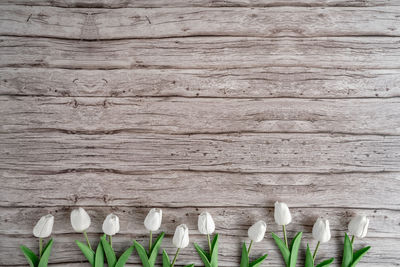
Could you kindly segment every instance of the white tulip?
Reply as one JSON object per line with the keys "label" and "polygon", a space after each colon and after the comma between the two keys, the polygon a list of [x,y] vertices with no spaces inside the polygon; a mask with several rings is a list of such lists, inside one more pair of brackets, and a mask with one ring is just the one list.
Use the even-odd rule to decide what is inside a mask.
{"label": "white tulip", "polygon": [[53,216],[49,214],[48,215],[42,216],[33,229],[33,234],[35,237],[42,238],[46,238],[50,236],[51,234],[54,223],[54,216]]}
{"label": "white tulip", "polygon": [[331,239],[331,236],[329,222],[328,220],[323,220],[320,218],[318,218],[313,227],[312,232],[313,238],[322,243],[327,242]]}
{"label": "white tulip", "polygon": [[208,235],[212,234],[215,230],[215,224],[213,219],[209,212],[203,212],[199,215],[198,220],[198,229],[201,234],[208,234]]}
{"label": "white tulip", "polygon": [[163,210],[159,209],[152,208],[149,212],[144,221],[144,224],[147,230],[150,231],[156,231],[160,228],[162,220],[162,211]]}
{"label": "white tulip", "polygon": [[75,230],[73,231],[79,232],[81,233],[86,231],[90,226],[91,222],[90,216],[88,214],[84,209],[80,207],[79,209],[75,209],[71,212],[70,217],[72,228]]}
{"label": "white tulip", "polygon": [[286,225],[290,223],[292,219],[291,214],[288,207],[286,203],[276,201],[275,204],[274,214],[275,222],[279,225]]}
{"label": "white tulip", "polygon": [[261,220],[251,226],[248,230],[248,235],[251,240],[255,242],[259,242],[263,240],[266,230],[267,226],[265,222]]}
{"label": "white tulip", "polygon": [[114,235],[119,232],[120,229],[119,220],[118,216],[117,216],[113,214],[109,214],[104,221],[102,227],[103,232],[106,234],[110,236]]}
{"label": "white tulip", "polygon": [[187,247],[189,244],[189,232],[188,228],[185,224],[181,224],[176,228],[175,233],[173,237],[173,241],[172,241],[175,246],[180,249]]}
{"label": "white tulip", "polygon": [[350,222],[348,228],[351,235],[353,235],[358,238],[362,238],[366,236],[369,224],[369,220],[366,216],[362,216],[361,215],[354,217]]}

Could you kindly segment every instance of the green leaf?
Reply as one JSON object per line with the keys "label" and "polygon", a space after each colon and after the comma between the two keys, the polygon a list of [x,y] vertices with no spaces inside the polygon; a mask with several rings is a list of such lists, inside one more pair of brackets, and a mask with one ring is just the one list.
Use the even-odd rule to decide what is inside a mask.
{"label": "green leaf", "polygon": [[103,249],[102,242],[99,242],[99,243],[96,250],[95,257],[95,261],[94,265],[91,266],[95,267],[103,267],[104,265],[104,254]]}
{"label": "green leaf", "polygon": [[290,251],[289,250],[286,246],[285,244],[276,234],[272,233],[272,236],[276,244],[280,250],[283,258],[285,262],[286,266],[289,266],[290,255]]}
{"label": "green leaf", "polygon": [[159,249],[160,247],[165,234],[163,231],[158,237],[155,242],[151,250],[150,255],[148,259],[149,263],[151,267],[154,267],[158,253],[159,253]]}
{"label": "green leaf", "polygon": [[248,252],[246,246],[245,242],[244,244],[243,242],[242,251],[240,267],[249,267],[249,257]]}
{"label": "green leaf", "polygon": [[43,251],[42,255],[39,262],[38,267],[47,267],[48,263],[48,259],[49,259],[53,243],[53,239],[51,239],[47,244]]}
{"label": "green leaf", "polygon": [[330,259],[324,261],[317,265],[316,267],[322,267],[329,266],[334,260],[334,258],[330,258]]}
{"label": "green leaf", "polygon": [[268,255],[266,254],[264,255],[250,263],[250,267],[256,267],[260,266],[262,262],[266,259]]}
{"label": "green leaf", "polygon": [[93,250],[91,249],[86,245],[76,240],[77,241],[75,241],[78,247],[79,247],[83,254],[87,259],[92,266],[96,266],[94,265],[95,259],[95,254]]}
{"label": "green leaf", "polygon": [[105,253],[108,265],[108,267],[115,267],[116,261],[117,261],[115,253],[108,241],[106,239],[105,235],[101,238],[101,242],[103,247],[104,253]]}
{"label": "green leaf", "polygon": [[166,251],[165,250],[164,248],[163,250],[163,255],[162,259],[163,267],[170,267],[171,263],[168,255]]}
{"label": "green leaf", "polygon": [[210,261],[210,257],[211,257],[209,252],[206,251],[200,247],[198,247],[205,256],[207,257],[208,261]]}
{"label": "green leaf", "polygon": [[134,241],[134,246],[142,262],[143,267],[152,267],[149,262],[148,257],[146,251],[142,245],[135,240]]}
{"label": "green leaf", "polygon": [[220,235],[216,234],[212,242],[212,249],[210,262],[210,266],[213,267],[218,267],[218,240],[219,236]]}
{"label": "green leaf", "polygon": [[124,267],[127,261],[132,253],[134,249],[134,245],[133,245],[129,247],[119,258],[115,266],[116,267]]}
{"label": "green leaf", "polygon": [[302,232],[299,232],[292,241],[291,244],[291,249],[290,256],[289,267],[295,267],[297,262],[298,253],[301,241],[302,236]]}
{"label": "green leaf", "polygon": [[308,244],[307,243],[306,256],[305,263],[305,267],[314,267],[314,265],[313,256],[311,252]]}
{"label": "green leaf", "polygon": [[20,246],[21,251],[22,251],[30,265],[30,267],[36,267],[39,261],[39,259],[35,254],[35,253],[30,250],[30,249],[25,246],[21,245],[23,246]]}
{"label": "green leaf", "polygon": [[341,267],[350,267],[350,266],[353,261],[353,250],[351,242],[347,234],[348,233],[345,233],[344,246],[342,263]]}
{"label": "green leaf", "polygon": [[198,245],[199,244],[194,243],[195,248],[197,251],[205,266],[206,267],[211,267],[211,265],[207,257],[203,251]]}
{"label": "green leaf", "polygon": [[368,246],[366,247],[365,247],[355,252],[353,256],[353,261],[351,265],[349,266],[351,267],[355,267],[356,265],[367,252],[367,251],[372,247]]}

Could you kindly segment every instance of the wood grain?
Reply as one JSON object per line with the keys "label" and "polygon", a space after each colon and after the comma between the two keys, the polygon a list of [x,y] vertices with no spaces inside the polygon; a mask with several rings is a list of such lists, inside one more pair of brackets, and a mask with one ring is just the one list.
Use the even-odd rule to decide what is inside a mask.
{"label": "wood grain", "polygon": [[[296,36],[303,37],[330,36],[372,36],[376,35],[389,36],[399,36],[400,28],[396,26],[400,23],[400,18],[396,16],[400,11],[400,7],[393,7],[389,10],[385,7],[361,8],[339,8],[333,7],[327,8],[277,7],[250,9],[238,8],[184,8],[132,9],[128,8],[120,9],[68,9],[52,7],[2,6],[0,13],[0,35],[8,35],[31,36],[93,40],[141,38],[155,38],[197,36],[235,36],[258,37]],[[358,23],[352,23],[356,17]]]}
{"label": "wood grain", "polygon": [[[400,99],[394,98],[377,100],[373,99],[318,99],[232,99],[228,102],[224,99],[202,98],[136,98],[114,97],[110,98],[94,97],[27,97],[0,96],[0,120],[2,133],[12,132],[51,131],[74,134],[116,134],[143,133],[191,135],[196,134],[286,133],[291,133],[321,134],[378,135],[370,138],[380,140],[379,135],[399,135],[400,131],[399,111]],[[381,112],[377,113],[378,108]]]}
{"label": "wood grain", "polygon": [[332,69],[305,67],[279,67],[220,69],[161,69],[97,70],[47,69],[49,68],[0,68],[0,95],[37,96],[72,96],[133,97],[150,97],[157,96],[166,97],[179,96],[183,97],[252,98],[327,98],[388,98],[400,96],[400,69]]}
{"label": "wood grain", "polygon": [[31,6],[46,6],[65,7],[69,8],[73,7],[88,8],[125,8],[129,7],[142,8],[163,8],[167,7],[171,8],[192,7],[267,7],[286,6],[299,7],[303,6],[308,7],[330,7],[358,7],[381,6],[398,6],[399,2],[395,0],[301,0],[297,1],[281,0],[232,0],[228,1],[220,0],[198,0],[189,2],[184,0],[169,0],[171,1],[155,0],[150,1],[142,0],[129,1],[123,0],[72,0],[68,1],[62,0],[5,0],[0,2],[0,4],[8,5],[12,4],[16,5]]}
{"label": "wood grain", "polygon": [[0,193],[3,197],[0,206],[5,207],[42,207],[61,206],[65,207],[82,205],[87,206],[109,206],[113,207],[152,206],[181,208],[188,207],[225,207],[234,211],[237,207],[250,208],[271,208],[275,199],[285,200],[292,208],[305,208],[314,207],[345,210],[348,208],[390,210],[397,211],[399,207],[397,202],[400,185],[398,178],[398,173],[389,172],[373,173],[360,173],[356,172],[346,173],[246,173],[202,171],[160,171],[152,170],[123,172],[113,169],[105,169],[101,166],[92,168],[85,166],[78,168],[79,162],[75,162],[75,169],[44,170],[36,172],[30,171],[28,166],[17,171],[3,169],[1,175],[4,180]]}
{"label": "wood grain", "polygon": [[[75,69],[170,69],[228,69],[251,68],[280,67],[299,67],[324,68],[327,72],[334,68],[347,70],[372,69],[396,69],[400,68],[399,38],[384,37],[380,38],[367,37],[363,38],[348,37],[300,38],[296,39],[284,38],[257,38],[227,37],[223,38],[213,37],[200,37],[135,40],[101,41],[97,42],[83,42],[75,40],[62,40],[43,38],[11,37],[0,37],[0,48],[3,53],[0,67],[41,67]],[[283,74],[291,75],[289,71]]]}

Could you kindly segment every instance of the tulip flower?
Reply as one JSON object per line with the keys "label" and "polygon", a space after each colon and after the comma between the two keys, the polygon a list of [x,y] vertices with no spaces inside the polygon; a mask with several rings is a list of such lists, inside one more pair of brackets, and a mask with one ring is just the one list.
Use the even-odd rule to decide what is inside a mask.
{"label": "tulip flower", "polygon": [[153,231],[157,231],[160,228],[162,220],[162,211],[163,210],[154,208],[150,210],[146,217],[144,221],[145,228],[150,232],[149,245],[149,251],[151,251],[152,245],[152,233]]}
{"label": "tulip flower", "polygon": [[24,254],[30,265],[32,266],[36,263],[39,266],[47,267],[48,261],[50,255],[53,242],[52,238],[45,247],[43,251],[43,238],[48,238],[51,234],[54,223],[54,216],[47,214],[49,215],[42,216],[36,224],[33,229],[33,235],[39,238],[39,252],[38,256],[31,250],[25,246],[20,246],[21,250]]}
{"label": "tulip flower", "polygon": [[208,243],[210,252],[211,254],[211,245],[210,234],[212,234],[215,230],[215,224],[212,217],[210,213],[206,212],[203,212],[199,215],[198,220],[198,229],[201,234],[203,234],[207,235]]}
{"label": "tulip flower", "polygon": [[83,233],[87,242],[88,245],[91,249],[91,245],[88,238],[86,231],[89,227],[91,223],[91,221],[90,217],[86,211],[83,208],[79,207],[81,208],[75,209],[71,212],[70,217],[72,227],[75,231],[79,233]]}
{"label": "tulip flower", "polygon": [[292,219],[291,214],[288,207],[286,203],[276,201],[275,203],[274,216],[275,221],[277,224],[282,226],[283,230],[284,237],[286,246],[288,247],[288,244],[286,230],[286,225],[287,225],[292,222],[291,221]]}
{"label": "tulip flower", "polygon": [[43,216],[42,216],[33,229],[33,234],[34,236],[39,238],[39,255],[43,254],[42,253],[43,245],[43,240],[41,239],[49,237],[51,234],[54,223],[54,216],[50,214],[47,215]]}
{"label": "tulip flower", "polygon": [[213,219],[210,213],[209,213],[205,211],[199,215],[198,220],[198,229],[201,234],[207,235],[207,239],[209,248],[209,254],[205,255],[203,250],[199,245],[195,243],[194,245],[199,255],[203,261],[206,267],[210,262],[213,262],[212,267],[213,265],[217,266],[218,264],[218,234],[215,235],[212,242],[211,241],[210,236],[215,230],[215,224]]}
{"label": "tulip flower", "polygon": [[274,233],[271,234],[276,244],[280,250],[287,266],[289,266],[289,259],[286,255],[296,255],[290,261],[291,266],[296,264],[298,252],[302,236],[302,232],[298,232],[294,238],[289,248],[286,231],[286,225],[290,223],[292,219],[291,214],[288,207],[286,203],[275,201],[274,217],[275,221],[278,225],[282,226],[283,231],[284,241],[283,241]]}
{"label": "tulip flower", "polygon": [[315,260],[320,243],[324,243],[329,241],[331,238],[330,228],[328,220],[324,220],[320,218],[318,218],[313,227],[312,232],[313,237],[318,241],[317,245],[314,251],[313,257],[313,261],[315,261]]}
{"label": "tulip flower", "polygon": [[252,242],[261,242],[264,237],[266,230],[267,225],[266,224],[264,221],[260,220],[251,226],[248,230],[248,235]]}
{"label": "tulip flower", "polygon": [[54,216],[50,215],[52,214],[47,214],[49,215],[42,216],[33,229],[33,234],[35,237],[42,238],[46,238],[50,236],[51,234],[54,223]]}
{"label": "tulip flower", "polygon": [[267,258],[267,254],[266,254],[250,263],[250,261],[249,255],[253,242],[259,242],[263,240],[266,230],[267,226],[265,222],[261,220],[253,224],[248,230],[248,237],[249,237],[251,241],[247,250],[246,245],[244,241],[242,248],[242,253],[240,267],[258,266],[259,265]]}
{"label": "tulip flower", "polygon": [[104,221],[102,227],[103,232],[107,235],[109,236],[109,242],[112,247],[112,236],[119,232],[120,229],[119,220],[118,216],[115,215],[111,213],[111,214],[108,215]]}
{"label": "tulip flower", "polygon": [[355,237],[362,238],[366,236],[369,224],[369,219],[365,216],[358,215],[352,218],[348,226],[349,232],[352,236],[351,242],[349,236],[345,233],[344,245],[342,262],[342,266],[345,267],[355,266],[367,252],[371,247],[369,246],[362,248],[357,251],[353,251],[353,245]]}
{"label": "tulip flower", "polygon": [[369,220],[366,216],[362,216],[360,215],[355,217],[349,222],[348,229],[351,235],[353,235],[352,241],[353,243],[354,237],[363,238],[366,236],[369,224]]}
{"label": "tulip flower", "polygon": [[[172,240],[173,244],[177,249],[177,250],[173,259],[172,263],[170,262],[169,257],[166,251],[164,249],[163,252],[163,266],[172,267],[174,267],[176,261],[180,250],[188,246],[189,244],[189,232],[188,227],[184,224],[180,224],[176,229]],[[189,266],[193,266],[195,265],[191,265]]]}

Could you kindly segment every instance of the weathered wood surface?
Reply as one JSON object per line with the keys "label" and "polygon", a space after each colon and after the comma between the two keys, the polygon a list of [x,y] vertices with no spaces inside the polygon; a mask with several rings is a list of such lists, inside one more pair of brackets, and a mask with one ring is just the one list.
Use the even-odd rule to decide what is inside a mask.
{"label": "weathered wood surface", "polygon": [[[357,245],[373,244],[373,248],[359,266],[398,266],[400,206],[399,201],[400,179],[400,45],[400,2],[393,0],[325,0],[279,1],[275,0],[233,1],[198,0],[194,1],[54,0],[7,0],[0,3],[0,266],[25,266],[25,260],[18,250],[20,243],[37,249],[37,243],[30,233],[35,221],[48,211],[56,216],[54,235],[56,241],[51,260],[52,266],[88,266],[72,240],[83,238],[74,233],[69,224],[69,211],[76,206],[85,206],[94,220],[88,234],[93,241],[99,236],[101,223],[106,214],[112,211],[120,215],[122,232],[113,239],[119,252],[134,239],[148,243],[142,223],[148,208],[163,207],[165,216],[163,228],[168,234],[164,246],[172,254],[171,236],[176,225],[185,221],[191,230],[191,240],[205,245],[207,240],[196,231],[197,214],[206,209],[214,215],[218,230],[222,235],[220,266],[238,266],[240,243],[246,239],[247,229],[255,220],[264,219],[268,224],[267,238],[253,248],[256,256],[268,252],[268,266],[282,266],[283,262],[270,237],[270,231],[281,233],[273,221],[273,200],[284,200],[292,207],[294,221],[289,228],[291,238],[297,231],[305,230],[305,241],[315,246],[310,234],[313,222],[319,215],[331,220],[332,240],[321,247],[320,257],[337,256],[334,266],[339,266],[343,235],[352,214],[364,214],[372,218],[367,238],[357,241]],[[183,251],[179,263],[201,262],[191,246]],[[138,265],[138,257],[130,257],[130,266]]]}
{"label": "weathered wood surface", "polygon": [[[320,99],[333,98],[337,99],[362,98],[391,98],[400,96],[400,69],[336,69],[305,67],[275,67],[224,69],[150,69],[84,70],[36,68],[0,68],[0,95],[39,96],[64,96],[131,97],[135,96],[146,97],[158,96],[165,97],[179,96],[183,97],[248,98],[316,98]],[[347,109],[340,112],[348,112]],[[381,109],[386,107],[382,104]]]}
{"label": "weathered wood surface", "polygon": [[[350,37],[288,38],[226,37],[194,37],[182,38],[117,40],[111,41],[85,42],[77,40],[63,40],[44,38],[12,37],[0,37],[0,48],[3,54],[0,67],[38,67],[74,69],[181,69],[229,69],[279,67],[298,67],[325,68],[327,73],[332,68],[356,70],[363,69],[400,69],[399,37],[365,37],[361,38]],[[290,70],[283,74],[290,75]]]}
{"label": "weathered wood surface", "polygon": [[301,0],[297,1],[283,0],[232,0],[228,1],[222,0],[197,0],[193,1],[179,0],[172,0],[168,1],[160,0],[151,0],[153,1],[141,0],[130,1],[122,0],[51,0],[2,0],[0,4],[10,5],[8,4],[32,6],[50,6],[63,7],[106,8],[125,8],[129,7],[156,8],[163,8],[168,7],[172,8],[191,7],[273,7],[280,6],[299,7],[303,6],[308,7],[323,7],[327,6],[342,7],[357,7],[380,6],[398,6],[400,3],[396,0]]}
{"label": "weathered wood surface", "polygon": [[[398,205],[398,192],[400,188],[398,181],[398,174],[393,172],[375,173],[271,173],[253,173],[182,171],[150,171],[120,172],[111,169],[97,168],[85,168],[55,172],[50,171],[39,173],[32,172],[27,167],[24,172],[20,171],[8,170],[3,171],[3,177],[7,181],[0,190],[3,197],[0,207],[36,207],[67,206],[83,205],[92,207],[99,206],[123,207],[128,208],[132,206],[187,207],[221,207],[270,208],[274,199],[287,199],[292,207],[303,208],[314,207],[345,210],[349,207],[367,210],[392,210],[396,212]],[[63,195],[59,194],[59,188],[63,188]],[[218,189],[219,195],[214,192],[211,188]],[[30,190],[36,194],[25,194]],[[180,184],[176,188],[173,184]]]}
{"label": "weathered wood surface", "polygon": [[[3,6],[0,11],[0,35],[14,35],[79,39],[83,40],[141,38],[154,38],[200,36],[244,36],[249,37],[308,36],[345,36],[370,35],[399,36],[400,28],[397,26],[400,22],[398,15],[400,11],[400,7],[388,7],[356,8],[332,7],[328,8],[276,7],[251,9],[223,8],[185,8],[139,9],[135,8],[113,9],[93,9],[89,11],[85,9],[68,9],[52,7]],[[352,24],[351,28],[347,27],[352,21],[357,17],[357,23]]]}

